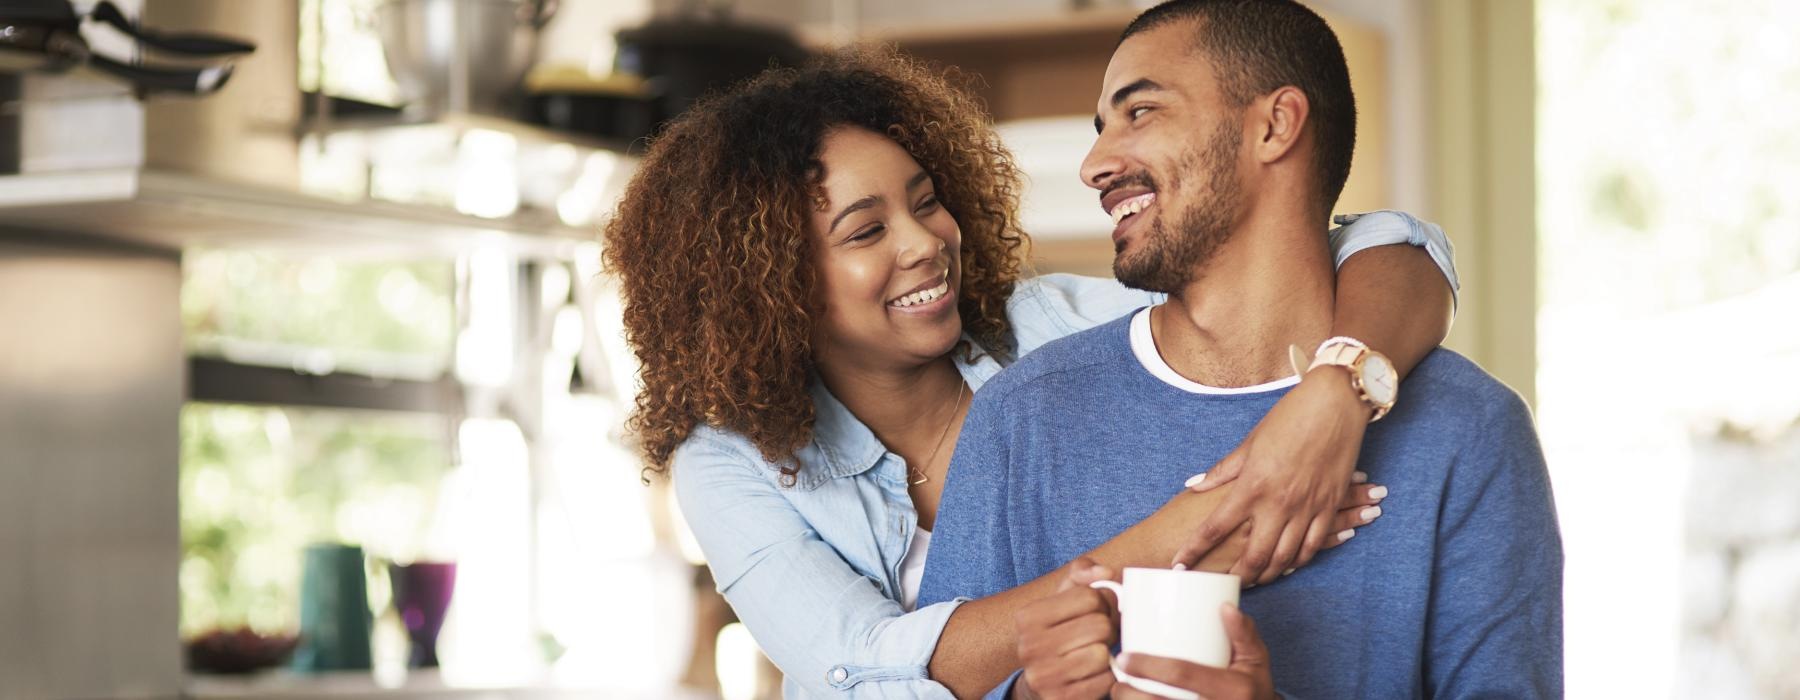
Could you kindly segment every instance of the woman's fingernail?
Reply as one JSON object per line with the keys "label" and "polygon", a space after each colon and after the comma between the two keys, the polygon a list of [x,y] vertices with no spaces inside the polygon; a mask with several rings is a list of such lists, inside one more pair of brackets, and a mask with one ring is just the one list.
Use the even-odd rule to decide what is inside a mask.
{"label": "woman's fingernail", "polygon": [[1369,522],[1381,515],[1382,511],[1379,506],[1370,506],[1365,508],[1360,512],[1360,516],[1363,522]]}
{"label": "woman's fingernail", "polygon": [[1191,477],[1185,482],[1184,487],[1191,489],[1196,487],[1203,482],[1206,476],[1205,472]]}
{"label": "woman's fingernail", "polygon": [[1290,568],[1283,571],[1283,576],[1292,575],[1297,569],[1294,568]]}
{"label": "woman's fingernail", "polygon": [[1384,498],[1388,495],[1388,488],[1384,486],[1375,486],[1369,490],[1369,497],[1378,500]]}
{"label": "woman's fingernail", "polygon": [[1348,540],[1355,536],[1355,529],[1346,529],[1338,533],[1337,538],[1340,543]]}
{"label": "woman's fingernail", "polygon": [[1172,569],[1179,571],[1183,571],[1188,569],[1187,565],[1183,563],[1177,563],[1173,564]]}
{"label": "woman's fingernail", "polygon": [[1366,483],[1368,480],[1368,476],[1365,472],[1359,471],[1353,471],[1351,478],[1352,483]]}
{"label": "woman's fingernail", "polygon": [[1134,659],[1134,655],[1130,652],[1122,652],[1117,658],[1118,665],[1122,667],[1130,665]]}

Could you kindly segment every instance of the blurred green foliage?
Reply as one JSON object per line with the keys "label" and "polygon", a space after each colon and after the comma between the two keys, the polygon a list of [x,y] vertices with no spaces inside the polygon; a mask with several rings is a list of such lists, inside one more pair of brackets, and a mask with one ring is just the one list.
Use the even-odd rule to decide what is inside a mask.
{"label": "blurred green foliage", "polygon": [[357,354],[412,356],[440,371],[448,362],[454,337],[455,266],[447,261],[350,263],[321,257],[294,258],[244,251],[197,251],[183,256],[182,314],[189,352],[214,356],[231,340],[261,345],[315,348],[337,351],[344,359],[340,367],[353,368]]}
{"label": "blurred green foliage", "polygon": [[371,556],[407,559],[416,554],[431,522],[440,481],[450,463],[446,419],[437,416],[194,403],[184,408],[181,424],[182,633],[187,636],[217,626],[248,625],[262,631],[291,631],[296,627],[302,548],[313,541],[338,541],[363,545]]}
{"label": "blurred green foliage", "polygon": [[[247,625],[267,633],[296,629],[302,548],[313,541],[360,543],[372,556],[406,558],[416,555],[433,515],[439,484],[451,461],[449,420],[440,416],[192,403],[181,414],[181,633],[189,636],[213,627]],[[336,369],[356,371],[361,357],[406,358],[406,364],[430,375],[447,368],[454,337],[455,270],[452,262],[353,262],[237,251],[191,251],[183,257],[182,313],[187,346],[191,354],[218,355],[234,344],[288,352],[328,351]]]}
{"label": "blurred green foliage", "polygon": [[1538,214],[1541,250],[1541,283],[1545,299],[1585,304],[1584,311],[1644,317],[1745,294],[1800,270],[1800,187],[1800,129],[1794,128],[1800,109],[1800,4],[1787,0],[1737,0],[1727,3],[1698,3],[1687,0],[1550,0],[1538,3]]}

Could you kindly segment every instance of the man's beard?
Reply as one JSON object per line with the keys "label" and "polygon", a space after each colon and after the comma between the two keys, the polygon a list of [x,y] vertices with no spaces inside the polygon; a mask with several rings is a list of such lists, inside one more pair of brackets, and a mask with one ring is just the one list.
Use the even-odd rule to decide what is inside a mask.
{"label": "man's beard", "polygon": [[1180,211],[1164,206],[1161,216],[1144,232],[1142,248],[1131,255],[1119,250],[1114,263],[1114,276],[1126,286],[1143,290],[1173,294],[1185,288],[1204,265],[1230,237],[1242,201],[1235,165],[1239,143],[1239,132],[1235,125],[1227,123],[1215,130],[1203,148],[1188,151],[1178,160],[1175,177],[1166,191],[1149,184],[1155,192],[1173,194],[1181,190],[1183,176],[1205,176],[1208,185],[1199,198]]}

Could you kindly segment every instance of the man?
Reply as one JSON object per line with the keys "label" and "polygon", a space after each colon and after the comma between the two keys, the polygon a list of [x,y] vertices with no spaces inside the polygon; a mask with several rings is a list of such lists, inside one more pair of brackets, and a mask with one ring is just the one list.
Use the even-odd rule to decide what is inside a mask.
{"label": "man", "polygon": [[[1178,491],[1197,465],[1217,464],[1296,381],[1289,347],[1320,348],[1321,361],[1299,369],[1356,377],[1373,416],[1357,467],[1388,488],[1379,520],[1365,527],[1354,546],[1339,548],[1272,584],[1244,590],[1241,615],[1222,610],[1239,661],[1221,671],[1160,659],[1130,659],[1128,665],[1210,694],[1233,682],[1252,697],[1281,691],[1296,697],[1541,697],[1561,695],[1561,548],[1545,466],[1528,410],[1516,394],[1455,353],[1439,349],[1416,368],[1395,399],[1383,359],[1349,341],[1326,341],[1333,307],[1332,270],[1323,228],[1348,175],[1354,143],[1354,106],[1341,47],[1322,18],[1288,0],[1177,0],[1149,10],[1129,26],[1107,70],[1096,121],[1099,136],[1081,171],[1115,221],[1115,275],[1131,286],[1169,293],[1168,302],[1042,348],[992,380],[974,400],[953,459],[919,604],[1002,591],[1056,569],[1143,518]],[[1108,600],[1080,583],[1116,573],[1084,563],[1071,567],[1069,586],[1018,615],[1023,682],[996,690],[1095,697],[1112,687],[1105,650],[1116,632],[1087,618],[1108,615]],[[1266,693],[1255,679],[1258,667],[1274,681]],[[1258,628],[1269,656],[1256,660]]]}

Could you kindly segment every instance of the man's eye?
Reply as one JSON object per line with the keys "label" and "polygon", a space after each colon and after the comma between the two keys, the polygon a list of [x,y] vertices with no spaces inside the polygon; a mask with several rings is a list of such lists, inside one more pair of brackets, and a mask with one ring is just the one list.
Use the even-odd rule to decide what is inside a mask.
{"label": "man's eye", "polygon": [[1147,106],[1132,107],[1127,113],[1129,118],[1134,121],[1140,118],[1142,114],[1152,110],[1152,108]]}

